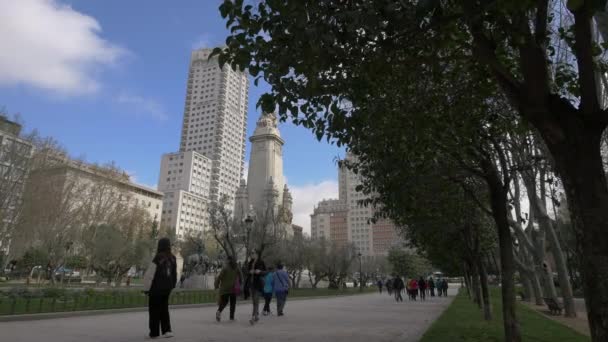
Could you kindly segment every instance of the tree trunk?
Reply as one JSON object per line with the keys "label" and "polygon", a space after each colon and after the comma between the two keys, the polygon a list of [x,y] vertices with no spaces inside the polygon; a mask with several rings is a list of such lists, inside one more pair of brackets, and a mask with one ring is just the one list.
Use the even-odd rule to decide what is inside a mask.
{"label": "tree trunk", "polygon": [[585,118],[604,117],[604,113],[590,113],[584,114],[553,101],[551,108],[554,120],[539,121],[535,123],[542,135],[554,159],[566,191],[574,231],[576,236],[578,253],[581,259],[581,269],[585,299],[592,341],[608,341],[608,187],[600,151],[600,139],[606,124]]}
{"label": "tree trunk", "polygon": [[523,289],[523,291],[525,298],[522,298],[522,300],[530,303],[533,295],[532,292],[532,282],[529,275],[525,272],[520,271],[520,278],[522,283]]}
{"label": "tree trunk", "polygon": [[468,269],[468,268],[465,263],[464,268],[464,275],[465,283],[467,294],[470,300],[472,298],[471,295],[471,281]]}
{"label": "tree trunk", "polygon": [[480,309],[482,308],[481,293],[480,283],[479,279],[479,275],[476,266],[472,275],[472,283],[474,298],[473,297],[474,302],[478,305]]}
{"label": "tree trunk", "polygon": [[487,273],[484,265],[480,258],[477,262],[477,267],[479,271],[481,287],[483,305],[484,315],[484,320],[492,320],[492,312],[489,293],[488,280]]}
{"label": "tree trunk", "polygon": [[544,305],[543,293],[538,275],[535,271],[530,275],[531,279],[533,291],[535,299],[535,305],[541,306]]}
{"label": "tree trunk", "polygon": [[566,260],[558,238],[557,234],[553,225],[549,224],[547,228],[547,233],[549,240],[549,245],[556,264],[556,268],[558,275],[559,285],[563,300],[565,315],[567,317],[576,317],[576,313],[571,282],[568,275],[568,270]]}
{"label": "tree trunk", "polygon": [[503,322],[506,342],[518,342],[522,341],[520,327],[516,315],[516,303],[514,275],[515,271],[515,263],[513,259],[513,242],[508,221],[507,202],[507,192],[500,180],[498,173],[494,165],[485,165],[484,169],[487,173],[487,181],[490,192],[490,199],[493,217],[498,231],[498,237],[501,265],[502,285],[501,289],[502,297],[502,302]]}

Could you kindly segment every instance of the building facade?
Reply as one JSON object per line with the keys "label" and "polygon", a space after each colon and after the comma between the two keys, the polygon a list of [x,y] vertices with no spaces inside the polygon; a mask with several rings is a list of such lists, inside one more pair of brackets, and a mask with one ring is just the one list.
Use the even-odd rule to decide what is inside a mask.
{"label": "building facade", "polygon": [[[339,168],[339,199],[324,200],[319,203],[311,216],[311,235],[313,239],[325,238],[341,244],[352,243],[363,256],[385,256],[393,245],[399,244],[401,240],[397,233],[396,227],[392,221],[384,219],[372,224],[374,209],[370,206],[362,206],[360,202],[368,197],[355,189],[362,183],[360,176],[351,171],[342,164]],[[345,160],[352,161],[355,157],[351,154],[347,153]]]}
{"label": "building facade", "polygon": [[244,170],[245,144],[249,85],[247,75],[243,72],[232,70],[228,64],[220,68],[217,57],[208,59],[213,49],[202,49],[192,51],[187,84],[187,90],[180,142],[180,152],[195,151],[212,160],[209,198],[214,201],[218,200],[223,194],[231,198],[231,205]]}
{"label": "building facade", "polygon": [[10,227],[16,222],[18,211],[17,209],[21,202],[24,186],[28,173],[33,150],[32,144],[24,139],[20,138],[21,129],[21,125],[8,119],[4,116],[0,116],[0,249],[8,253],[8,249],[10,238]]}
{"label": "building facade", "polygon": [[212,160],[195,151],[164,154],[161,159],[161,167],[158,184],[158,190],[164,194],[161,227],[175,232],[178,238],[182,238],[188,234],[201,232],[208,228],[208,208],[210,192],[211,170],[213,164]]}
{"label": "building facade", "polygon": [[187,82],[185,104],[181,132],[179,152],[162,155],[158,187],[165,195],[162,225],[173,230],[178,238],[183,238],[188,234],[201,232],[207,229],[209,223],[207,210],[211,202],[216,202],[225,195],[228,199],[228,207],[233,208],[235,195],[243,176],[249,83],[245,72],[235,71],[228,65],[220,68],[217,57],[208,59],[213,49],[206,48],[193,51],[191,55]]}

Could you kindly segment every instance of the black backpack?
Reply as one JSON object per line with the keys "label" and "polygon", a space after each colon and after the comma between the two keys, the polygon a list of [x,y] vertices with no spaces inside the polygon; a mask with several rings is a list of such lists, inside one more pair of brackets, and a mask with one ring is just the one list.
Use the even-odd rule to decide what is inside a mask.
{"label": "black backpack", "polygon": [[153,261],[156,265],[156,269],[150,292],[154,294],[169,294],[175,287],[177,279],[176,272],[176,262],[174,256],[159,256],[157,255]]}

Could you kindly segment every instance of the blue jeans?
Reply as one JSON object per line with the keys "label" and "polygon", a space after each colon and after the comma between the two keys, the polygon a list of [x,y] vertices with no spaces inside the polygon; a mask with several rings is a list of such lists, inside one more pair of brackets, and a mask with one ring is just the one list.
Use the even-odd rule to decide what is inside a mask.
{"label": "blue jeans", "polygon": [[283,314],[283,310],[286,302],[287,296],[287,292],[285,291],[281,291],[275,293],[277,304],[277,313],[279,314]]}

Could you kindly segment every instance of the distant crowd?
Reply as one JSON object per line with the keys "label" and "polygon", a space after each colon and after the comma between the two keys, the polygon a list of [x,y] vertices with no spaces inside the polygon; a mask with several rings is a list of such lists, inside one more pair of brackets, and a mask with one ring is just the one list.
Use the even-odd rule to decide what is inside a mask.
{"label": "distant crowd", "polygon": [[421,276],[419,279],[411,278],[406,278],[405,282],[400,276],[394,276],[384,280],[380,279],[376,282],[380,293],[383,293],[383,289],[385,288],[389,296],[394,295],[397,302],[403,301],[402,293],[405,289],[410,301],[416,301],[419,295],[422,300],[426,300],[427,296],[433,297],[438,296],[447,296],[448,282],[446,278],[442,278],[436,280],[432,277],[425,278]]}

